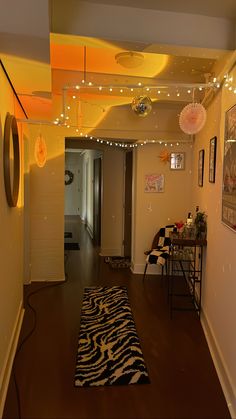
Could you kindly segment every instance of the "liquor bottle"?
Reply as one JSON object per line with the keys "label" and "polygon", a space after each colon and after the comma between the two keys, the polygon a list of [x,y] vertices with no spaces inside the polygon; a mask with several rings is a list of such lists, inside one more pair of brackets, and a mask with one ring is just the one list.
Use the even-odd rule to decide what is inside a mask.
{"label": "liquor bottle", "polygon": [[192,225],[193,219],[191,212],[188,213],[187,222],[187,226],[190,227]]}

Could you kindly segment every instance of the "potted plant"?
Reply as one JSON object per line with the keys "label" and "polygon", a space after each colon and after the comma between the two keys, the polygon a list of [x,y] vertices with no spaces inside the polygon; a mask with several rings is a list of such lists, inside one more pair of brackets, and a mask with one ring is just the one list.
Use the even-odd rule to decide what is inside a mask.
{"label": "potted plant", "polygon": [[202,212],[198,211],[194,220],[194,222],[196,230],[196,238],[199,239],[205,239],[206,237],[207,225],[207,221],[206,219],[207,217],[205,213],[206,212]]}

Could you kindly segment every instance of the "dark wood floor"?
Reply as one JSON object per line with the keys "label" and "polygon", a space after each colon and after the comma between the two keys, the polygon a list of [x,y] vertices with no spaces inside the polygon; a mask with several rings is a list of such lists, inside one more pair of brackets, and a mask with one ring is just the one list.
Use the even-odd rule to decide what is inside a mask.
{"label": "dark wood floor", "polygon": [[[206,342],[201,326],[196,314],[192,312],[175,312],[172,321],[170,317],[165,288],[157,277],[149,276],[143,284],[141,275],[134,275],[127,269],[112,270],[98,254],[98,250],[94,248],[83,226],[80,227],[80,250],[68,252],[67,268],[68,279],[65,284],[45,289],[31,297],[30,302],[37,312],[37,323],[35,331],[31,337],[24,345],[18,355],[16,365],[16,373],[21,402],[22,418],[27,419],[134,419],[179,418],[183,419],[230,418],[229,413]],[[74,388],[75,362],[80,321],[80,312],[84,286],[92,285],[123,285],[127,286],[130,301],[145,360],[148,368],[151,383],[144,385],[117,386],[93,388]],[[18,419],[16,393],[12,377],[11,379],[4,412],[4,419]],[[33,312],[27,306],[21,335],[21,339],[30,329],[33,323]],[[43,285],[36,283],[25,287],[25,295]]]}

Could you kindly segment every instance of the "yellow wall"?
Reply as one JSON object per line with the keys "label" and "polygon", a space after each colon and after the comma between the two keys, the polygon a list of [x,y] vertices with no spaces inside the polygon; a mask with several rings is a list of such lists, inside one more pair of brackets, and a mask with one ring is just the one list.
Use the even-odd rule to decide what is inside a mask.
{"label": "yellow wall", "polygon": [[101,255],[118,256],[122,255],[123,250],[123,246],[122,242],[123,238],[123,203],[124,195],[123,197],[124,174],[124,153],[110,148],[104,152],[103,159],[102,178],[103,176],[103,190],[102,194],[103,198],[102,209],[102,220],[101,243]]}
{"label": "yellow wall", "polygon": [[[13,346],[16,339],[17,329],[22,318],[23,277],[23,254],[24,250],[23,227],[23,218],[24,214],[23,199],[23,168],[21,164],[20,191],[17,207],[12,208],[8,207],[5,194],[3,175],[3,142],[4,124],[7,111],[18,117],[22,117],[22,113],[5,76],[0,67],[0,168],[1,172],[0,181],[0,217],[1,223],[0,246],[0,264],[1,268],[0,279],[0,414],[1,416],[2,403],[4,399],[7,382],[7,373],[11,359]],[[25,128],[18,124],[19,137],[21,152],[21,159],[23,148],[23,136],[25,136]]]}
{"label": "yellow wall", "polygon": [[[187,215],[190,210],[191,200],[192,170],[192,144],[182,144],[178,146],[175,145],[166,147],[159,144],[150,144],[140,148],[136,151],[136,155],[134,169],[134,188],[133,223],[134,227],[133,236],[133,271],[136,273],[143,273],[144,269],[145,261],[144,251],[149,249],[154,236],[160,227],[182,220],[186,221]],[[185,152],[185,170],[170,170],[170,163],[164,163],[160,160],[159,156],[162,151],[175,152]],[[164,192],[160,193],[150,193],[144,192],[144,180],[146,174],[164,174]],[[149,266],[149,273],[150,273],[158,267]]]}
{"label": "yellow wall", "polygon": [[[207,122],[202,132],[197,135],[194,148],[193,204],[193,206],[199,205],[201,210],[207,211],[208,221],[207,246],[205,265],[205,272],[203,280],[203,293],[202,297],[203,311],[202,321],[209,337],[209,342],[212,347],[214,356],[218,365],[218,371],[228,400],[231,404],[231,410],[236,416],[236,364],[235,360],[236,346],[236,331],[235,318],[236,296],[236,262],[235,258],[236,240],[236,233],[227,228],[221,221],[221,208],[223,165],[224,135],[225,111],[236,103],[235,94],[224,88],[222,92],[216,98],[207,111]],[[209,183],[208,177],[209,163],[209,141],[213,136],[217,136],[217,148],[216,179],[215,183]],[[204,184],[202,188],[197,186],[197,172],[198,154],[200,149],[205,149],[205,163]],[[236,78],[236,70],[232,75]]]}

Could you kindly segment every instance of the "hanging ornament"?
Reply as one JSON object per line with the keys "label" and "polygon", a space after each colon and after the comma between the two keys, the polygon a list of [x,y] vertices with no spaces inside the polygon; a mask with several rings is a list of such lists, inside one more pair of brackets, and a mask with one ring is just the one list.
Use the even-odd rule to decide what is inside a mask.
{"label": "hanging ornament", "polygon": [[47,157],[47,150],[46,143],[44,139],[41,134],[37,137],[35,144],[35,148],[34,151],[36,163],[37,163],[38,167],[42,167],[45,165]]}
{"label": "hanging ornament", "polygon": [[147,96],[139,96],[134,98],[131,104],[131,107],[135,114],[141,117],[145,117],[151,112],[152,108],[152,104],[151,99]]}
{"label": "hanging ornament", "polygon": [[74,178],[74,176],[73,172],[72,172],[69,170],[65,170],[65,185],[69,185],[73,182]]}
{"label": "hanging ornament", "polygon": [[170,153],[168,151],[164,150],[160,152],[159,157],[161,162],[166,163],[170,161]]}
{"label": "hanging ornament", "polygon": [[179,119],[179,124],[182,131],[187,134],[195,134],[199,132],[203,127],[206,121],[206,111],[204,107],[199,103],[190,103],[182,109]]}

